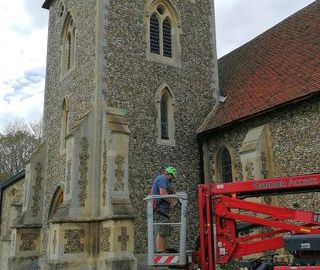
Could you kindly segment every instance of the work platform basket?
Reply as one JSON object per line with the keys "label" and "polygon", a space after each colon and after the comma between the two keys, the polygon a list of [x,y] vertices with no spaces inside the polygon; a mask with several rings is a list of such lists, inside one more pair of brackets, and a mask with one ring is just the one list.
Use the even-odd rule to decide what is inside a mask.
{"label": "work platform basket", "polygon": [[[167,195],[149,195],[143,200],[147,201],[148,242],[148,266],[179,266],[186,265],[187,261],[186,243],[187,233],[187,221],[188,211],[187,207],[188,203],[187,194],[183,192]],[[178,222],[158,223],[154,222],[154,215],[153,200],[160,198],[172,198],[178,200],[181,207],[179,215],[180,220]],[[156,227],[161,225],[167,225],[172,227],[178,229],[179,245],[177,250],[171,252],[159,253],[155,252],[155,237],[156,239],[155,231]]]}

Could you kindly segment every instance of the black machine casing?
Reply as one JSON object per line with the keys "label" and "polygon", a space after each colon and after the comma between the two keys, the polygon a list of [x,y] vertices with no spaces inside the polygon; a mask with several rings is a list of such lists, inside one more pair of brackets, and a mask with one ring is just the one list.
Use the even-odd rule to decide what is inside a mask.
{"label": "black machine casing", "polygon": [[297,251],[320,251],[320,235],[287,235],[289,236],[284,236],[285,245],[285,249],[292,252]]}
{"label": "black machine casing", "polygon": [[285,248],[286,250],[291,252],[294,256],[293,265],[320,265],[320,235],[290,235],[284,236]]}

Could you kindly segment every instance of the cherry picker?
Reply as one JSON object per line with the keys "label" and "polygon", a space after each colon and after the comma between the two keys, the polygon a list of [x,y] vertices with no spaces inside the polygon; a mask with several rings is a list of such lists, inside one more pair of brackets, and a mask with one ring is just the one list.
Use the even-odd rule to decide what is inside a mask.
{"label": "cherry picker", "polygon": [[[320,173],[311,175],[296,176],[218,184],[202,184],[198,186],[198,197],[199,239],[197,247],[190,251],[186,251],[187,223],[187,196],[184,192],[165,196],[178,199],[181,203],[181,209],[180,222],[176,222],[170,225],[178,228],[180,237],[179,246],[176,253],[165,253],[157,254],[154,250],[154,227],[160,225],[153,222],[152,200],[160,195],[149,195],[146,199],[148,203],[148,264],[152,267],[164,266],[175,267],[182,267],[182,269],[217,270],[220,265],[225,265],[235,260],[241,269],[256,270],[284,270],[288,269],[305,270],[320,270],[320,213],[267,204],[260,200],[252,200],[248,198],[260,198],[268,196],[320,191]],[[285,262],[277,262],[275,251],[283,248],[289,259]],[[246,255],[256,254],[256,259],[245,260]]]}

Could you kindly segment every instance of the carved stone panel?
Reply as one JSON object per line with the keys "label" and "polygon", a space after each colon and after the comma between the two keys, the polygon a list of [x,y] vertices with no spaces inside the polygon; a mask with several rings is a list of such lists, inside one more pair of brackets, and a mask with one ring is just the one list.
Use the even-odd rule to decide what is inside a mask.
{"label": "carved stone panel", "polygon": [[52,242],[53,250],[54,255],[56,252],[57,238],[57,232],[58,231],[54,230],[54,234]]}
{"label": "carved stone panel", "polygon": [[129,240],[129,235],[127,233],[127,228],[125,227],[121,227],[121,233],[118,237],[118,240],[121,244],[121,251],[126,251],[127,249],[127,244]]}
{"label": "carved stone panel", "polygon": [[20,237],[21,241],[20,247],[19,250],[22,251],[35,251],[36,249],[36,245],[35,241],[38,239],[39,235],[40,234],[36,233],[27,232],[25,233],[21,233]]}
{"label": "carved stone panel", "polygon": [[101,250],[105,252],[110,252],[110,245],[111,245],[110,241],[111,233],[111,229],[108,227],[104,228],[102,228],[101,237]]}
{"label": "carved stone panel", "polygon": [[65,254],[76,253],[83,253],[84,251],[84,245],[81,240],[85,237],[85,230],[83,229],[74,229],[72,230],[66,230],[64,240],[65,238],[64,248],[64,252]]}
{"label": "carved stone panel", "polygon": [[254,166],[252,161],[248,160],[247,161],[246,166],[245,168],[247,173],[247,177],[248,181],[249,179],[253,179],[255,178],[254,175]]}
{"label": "carved stone panel", "polygon": [[13,229],[12,232],[12,236],[11,240],[12,238],[11,247],[11,252],[10,250],[11,256],[14,256],[16,251],[16,236],[17,238],[16,233],[16,229]]}
{"label": "carved stone panel", "polygon": [[267,178],[269,173],[267,167],[268,167],[267,164],[267,158],[265,152],[261,152],[260,162],[261,164],[261,178],[263,178],[263,179]]}
{"label": "carved stone panel", "polygon": [[104,207],[106,205],[106,201],[107,187],[106,188],[107,182],[107,153],[106,144],[106,140],[104,140],[104,144],[103,159],[103,184],[102,182],[103,188],[103,190],[102,199]]}
{"label": "carved stone panel", "polygon": [[125,177],[124,166],[125,159],[123,156],[119,155],[118,154],[115,160],[116,166],[115,174],[116,180],[115,187],[115,191],[124,191],[124,175]]}
{"label": "carved stone panel", "polygon": [[80,164],[79,168],[80,174],[80,179],[78,180],[79,188],[79,192],[78,196],[80,207],[85,207],[85,203],[87,196],[87,190],[88,180],[87,176],[88,170],[88,161],[89,157],[88,150],[88,141],[86,137],[82,137],[80,144],[81,149],[79,159],[80,157]]}
{"label": "carved stone panel", "polygon": [[41,163],[37,163],[34,169],[35,169],[36,173],[35,178],[35,183],[33,187],[33,195],[32,199],[33,203],[31,209],[32,207],[32,216],[35,217],[37,216],[40,210],[40,203],[42,191],[42,167],[43,167]]}
{"label": "carved stone panel", "polygon": [[71,174],[71,166],[72,164],[70,159],[67,163],[66,179],[66,193],[69,193],[70,192],[70,188]]}

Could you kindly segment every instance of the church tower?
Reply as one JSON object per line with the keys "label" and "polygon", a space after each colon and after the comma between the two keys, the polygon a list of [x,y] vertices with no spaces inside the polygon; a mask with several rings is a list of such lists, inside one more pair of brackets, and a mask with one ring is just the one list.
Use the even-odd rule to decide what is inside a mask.
{"label": "church tower", "polygon": [[[218,96],[217,67],[213,0],[46,0],[42,6],[49,10],[49,20],[46,85],[44,107],[44,142],[32,158],[26,174],[28,191],[20,222],[25,225],[23,231],[17,227],[15,231],[17,241],[22,241],[21,235],[28,227],[34,231],[35,255],[39,258],[39,262],[44,269],[137,269],[136,255],[146,253],[146,209],[143,200],[150,187],[150,180],[166,166],[171,165],[177,167],[178,175],[175,185],[176,191],[187,191],[192,209],[196,209],[196,190],[200,177],[200,155],[196,138],[196,131],[214,106]],[[195,220],[197,211],[191,210],[188,218]],[[191,238],[197,228],[193,224],[190,228]],[[20,257],[17,245],[14,256]]]}

